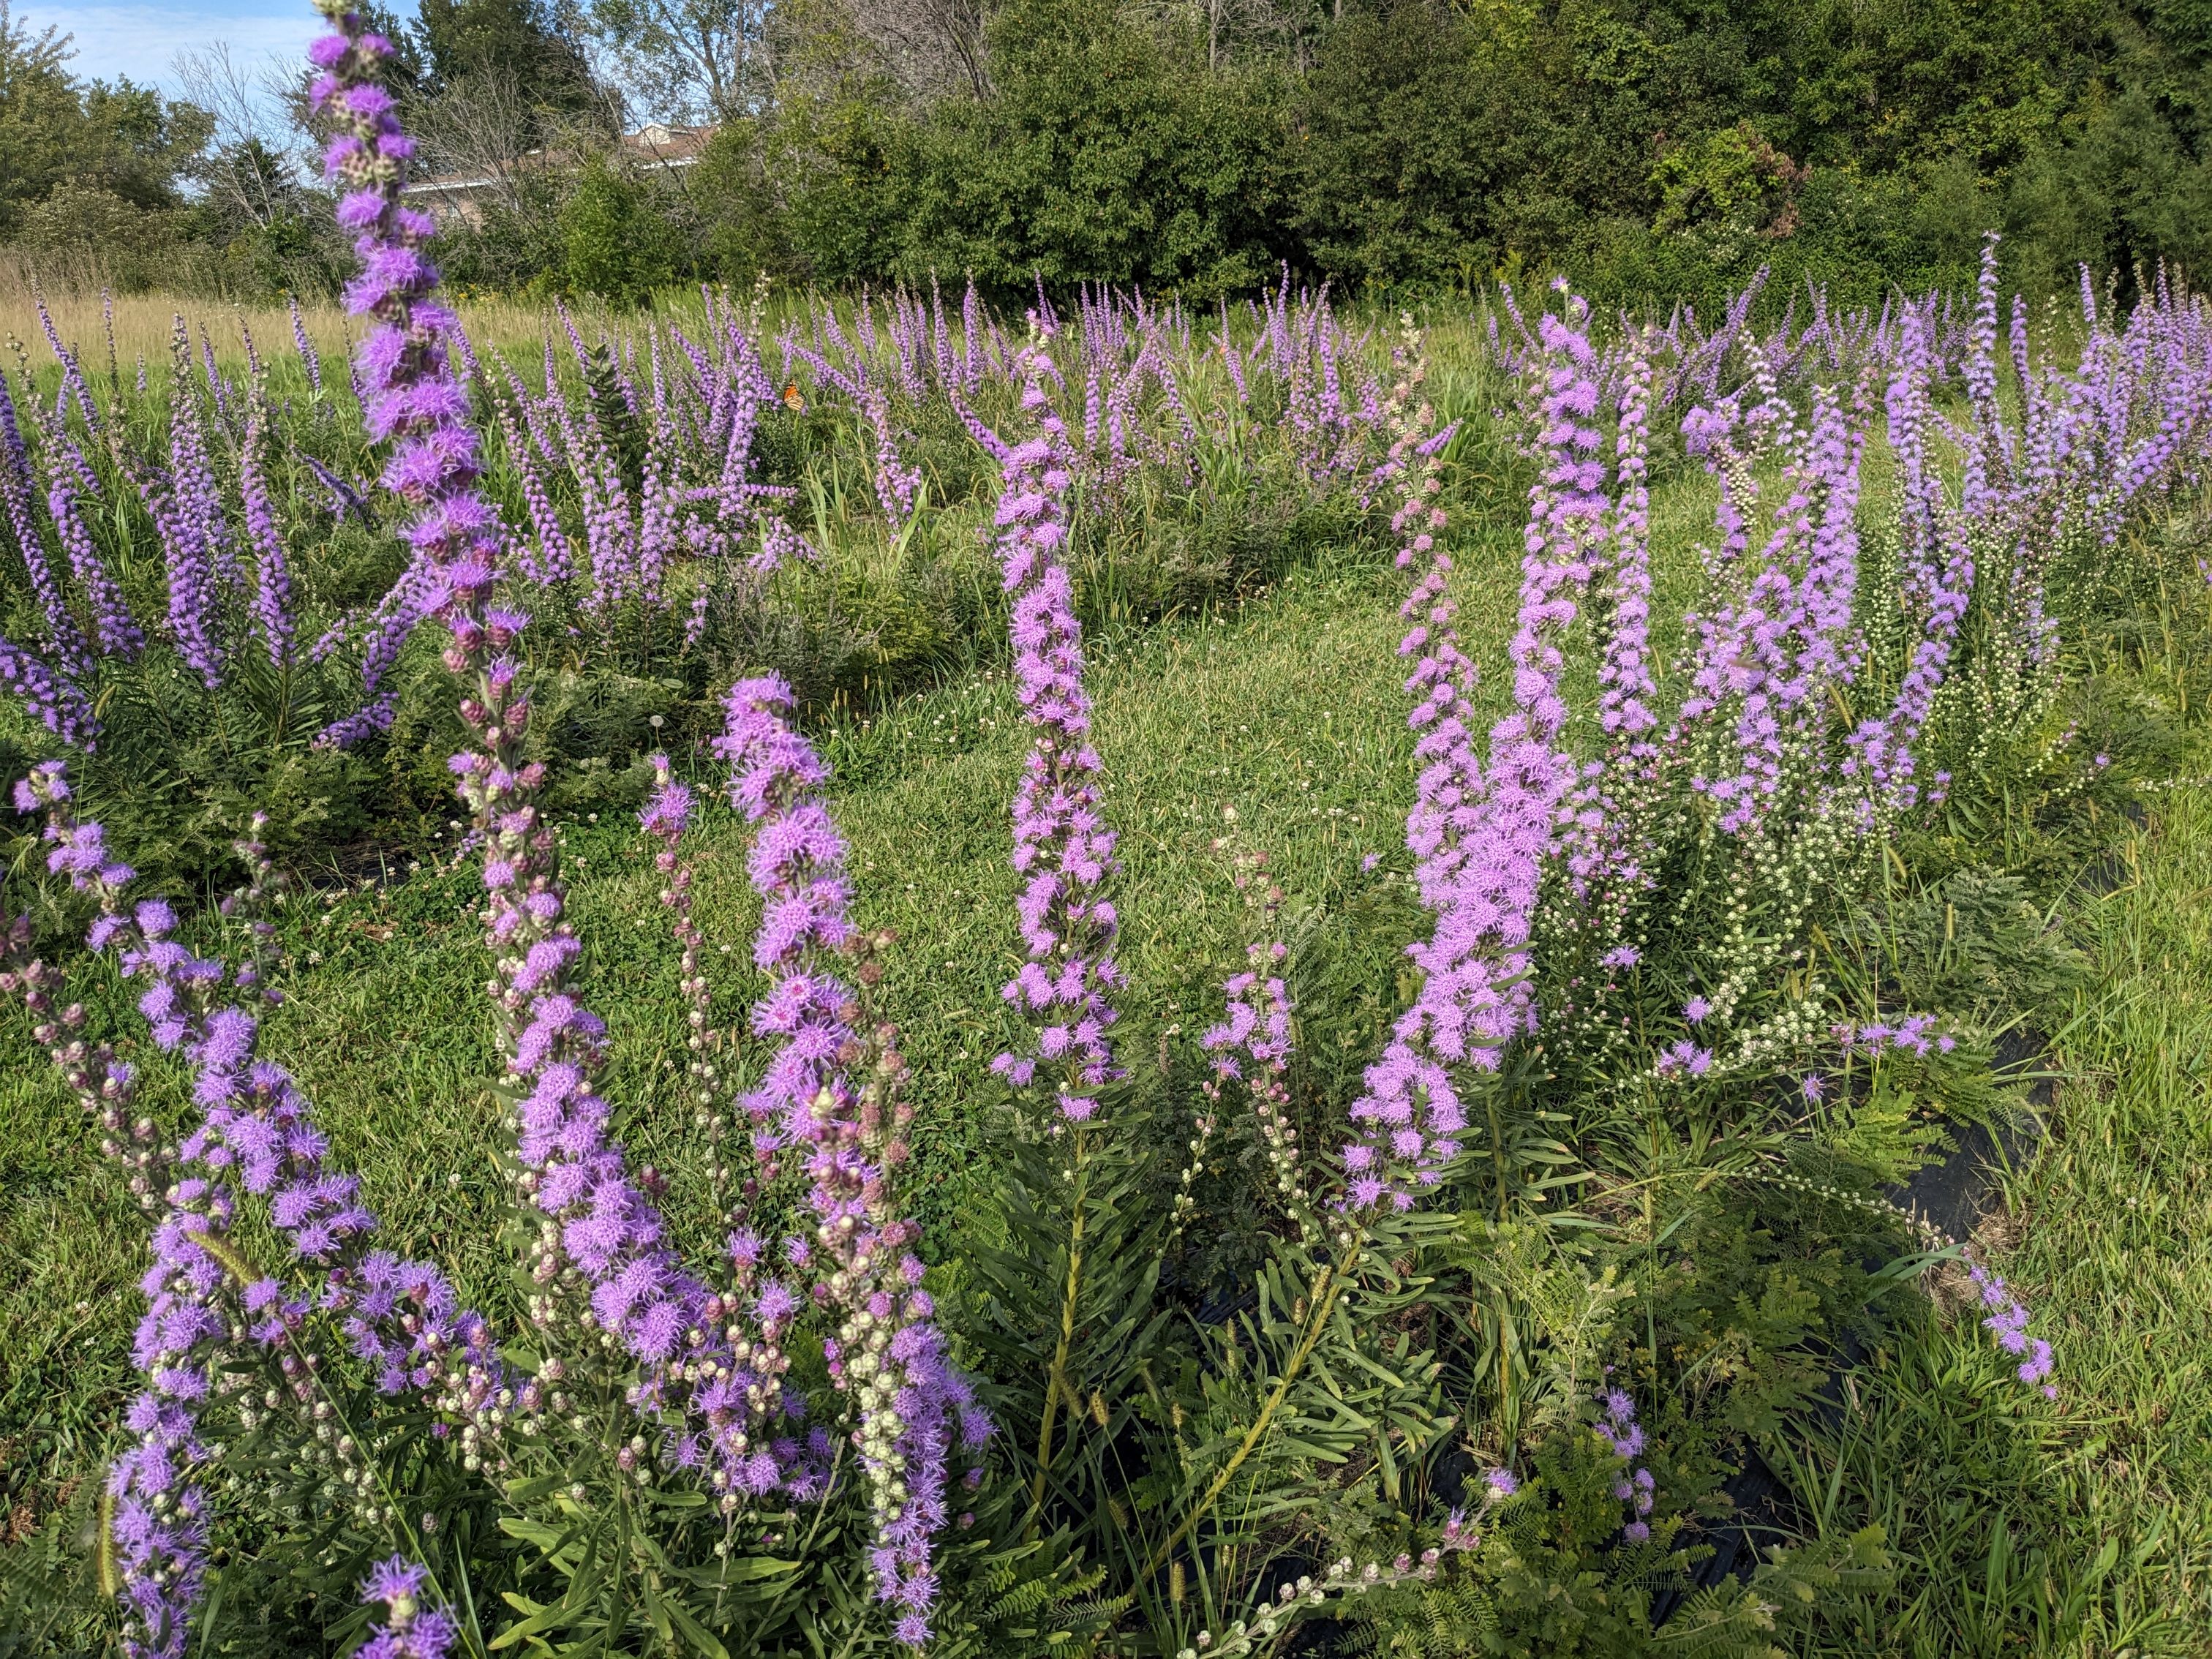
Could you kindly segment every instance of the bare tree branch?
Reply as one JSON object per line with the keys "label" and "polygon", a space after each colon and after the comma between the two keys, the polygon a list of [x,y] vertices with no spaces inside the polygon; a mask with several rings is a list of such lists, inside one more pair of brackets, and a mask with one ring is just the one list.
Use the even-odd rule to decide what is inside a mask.
{"label": "bare tree branch", "polygon": [[571,11],[574,25],[596,39],[619,66],[623,78],[659,115],[675,117],[705,115],[720,121],[762,114],[774,100],[777,76],[769,27],[774,0],[577,0]]}
{"label": "bare tree branch", "polygon": [[204,48],[179,52],[172,64],[187,100],[205,111],[212,124],[212,151],[196,168],[201,181],[239,216],[265,228],[288,211],[303,176],[306,157],[287,108],[296,73],[280,60],[273,60],[257,73],[239,59],[227,43],[218,40]]}

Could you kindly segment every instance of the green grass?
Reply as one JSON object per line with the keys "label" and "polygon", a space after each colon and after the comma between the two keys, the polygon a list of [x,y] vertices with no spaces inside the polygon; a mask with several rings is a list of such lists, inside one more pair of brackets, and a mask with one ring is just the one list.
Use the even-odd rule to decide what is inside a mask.
{"label": "green grass", "polygon": [[2014,1383],[1964,1299],[1961,1274],[1947,1274],[1929,1317],[1878,1350],[1850,1382],[1839,1427],[1784,1449],[1808,1513],[1830,1528],[1881,1522],[1899,1568],[1894,1589],[1831,1620],[1823,1651],[1924,1656],[2212,1654],[2212,792],[2198,782],[2174,790],[2125,860],[2121,886],[2084,904],[2080,929],[2095,964],[2089,987],[2053,1047],[2065,1076],[2048,1115],[2049,1139],[2010,1177],[1977,1243],[2029,1307],[2057,1351],[2060,1402],[2048,1408]]}

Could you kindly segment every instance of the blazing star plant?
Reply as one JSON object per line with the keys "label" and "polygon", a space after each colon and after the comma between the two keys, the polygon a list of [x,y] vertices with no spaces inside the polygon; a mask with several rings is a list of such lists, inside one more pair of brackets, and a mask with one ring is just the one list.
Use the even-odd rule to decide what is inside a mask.
{"label": "blazing star plant", "polygon": [[[39,758],[11,799],[44,854],[10,875],[1,988],[149,1223],[137,1371],[99,1502],[98,1577],[114,1593],[125,1652],[166,1659],[227,1641],[216,1581],[294,1587],[269,1603],[281,1640],[400,1659],[541,1644],[564,1651],[1028,1653],[1086,1642],[1100,1653],[1272,1651],[1298,1619],[1534,1644],[1528,1607],[1602,1585],[1628,1641],[1649,1641],[1654,1586],[1686,1580],[1723,1445],[1714,1389],[1755,1414],[1817,1380],[1810,1340],[1746,1331],[1768,1268],[1794,1270],[1778,1237],[1858,1263],[1913,1230],[1880,1196],[1936,1133],[1898,1100],[1994,1101],[1986,1010],[1911,1005],[1875,951],[1874,922],[1947,900],[1905,860],[2015,786],[2042,811],[2095,786],[2109,763],[2077,720],[2055,734],[2087,562],[2154,505],[2200,480],[2212,444],[2212,334],[2203,306],[2161,288],[2122,325],[2085,291],[2084,342],[2072,366],[2039,358],[2016,306],[2001,358],[1995,251],[1970,312],[1917,300],[1758,322],[1756,283],[1717,325],[1629,320],[1612,335],[1565,292],[1524,313],[1509,291],[1492,364],[1520,389],[1487,417],[1430,380],[1429,339],[1402,319],[1382,344],[1286,277],[1241,316],[1085,291],[1064,314],[1042,290],[1027,331],[1010,337],[972,289],[811,302],[770,378],[758,307],[706,295],[704,329],[658,321],[596,340],[560,311],[540,365],[479,345],[439,298],[392,49],[335,0],[313,80],[364,331],[350,366],[374,487],[301,452],[339,401],[295,312],[303,416],[273,393],[268,364],[229,380],[179,324],[157,454],[50,326],[58,393],[0,376],[0,507],[22,575],[0,675],[44,735],[91,758]],[[1320,900],[1292,890],[1249,824],[1218,843],[1248,903],[1218,1003],[1188,1031],[1143,1030],[1124,918],[1162,904],[1108,817],[1108,755],[1088,678],[1086,562],[1168,496],[1234,512],[1258,474],[1338,502],[1395,551],[1408,700],[1403,864],[1371,883],[1404,985],[1329,981]],[[422,673],[459,718],[451,762],[495,1044],[485,1231],[513,1270],[513,1289],[402,1254],[276,1054],[288,892],[261,817],[231,850],[246,880],[220,906],[152,895],[85,785],[126,672],[219,702],[243,687],[319,688],[301,737],[331,752],[392,739]],[[943,1130],[885,1014],[896,947],[854,867],[818,711],[755,624],[805,574],[792,474],[763,447],[848,428],[865,462],[860,512],[817,523],[907,551],[950,523],[924,436],[974,444],[994,473],[987,551],[1024,739],[1006,842],[1006,1050],[990,1066],[1007,1110],[978,1124],[974,1210],[945,1229],[914,1175],[918,1142]],[[603,966],[573,900],[544,737],[556,673],[737,671],[714,686],[714,735],[645,762],[637,820],[676,960],[672,1053],[710,1204],[632,1153],[659,1100],[617,1064]],[[1495,664],[1462,633],[1471,451],[1527,480],[1517,603]],[[1865,1535],[1697,1593],[1689,1628],[1764,1641],[1776,1618],[1873,1572],[1879,1540]],[[1677,436],[1705,491],[1698,592],[1663,661],[1652,548],[1654,476]],[[313,614],[307,544],[331,524],[389,527],[404,568],[352,614]],[[2021,1385],[2057,1399],[2063,1357],[1991,1268],[1971,1267],[1978,1320]],[[750,950],[720,938],[714,851],[742,847]],[[102,540],[118,509],[151,531],[158,592]],[[106,975],[143,1029],[98,1033]],[[745,974],[744,1020],[726,1024],[717,995]],[[1865,467],[1879,444],[1894,495],[1874,499]]]}

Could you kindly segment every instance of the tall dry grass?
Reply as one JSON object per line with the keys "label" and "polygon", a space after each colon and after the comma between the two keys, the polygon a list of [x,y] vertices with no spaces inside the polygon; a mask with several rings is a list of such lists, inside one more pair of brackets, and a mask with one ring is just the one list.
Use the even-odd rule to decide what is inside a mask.
{"label": "tall dry grass", "polygon": [[[38,311],[41,297],[58,335],[90,366],[107,363],[110,312],[116,365],[127,377],[141,358],[152,368],[166,362],[175,317],[183,316],[192,327],[195,346],[204,332],[227,368],[244,362],[244,330],[264,356],[290,351],[292,320],[283,302],[235,302],[199,295],[163,293],[112,294],[97,266],[40,259],[35,265],[18,252],[0,249],[0,342],[20,341],[36,369],[51,363]],[[496,296],[461,301],[459,309],[473,343],[513,355],[532,350],[557,323],[550,301]],[[303,301],[301,310],[309,337],[325,362],[335,366],[362,332],[362,325],[332,301]],[[589,337],[597,337],[600,321],[614,321],[592,301],[571,301],[569,307]]]}

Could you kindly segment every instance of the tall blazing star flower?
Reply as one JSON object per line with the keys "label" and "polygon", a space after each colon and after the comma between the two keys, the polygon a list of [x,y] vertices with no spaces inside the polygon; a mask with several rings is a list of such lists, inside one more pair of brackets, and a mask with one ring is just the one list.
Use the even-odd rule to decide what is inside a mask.
{"label": "tall blazing star flower", "polygon": [[[1466,866],[1483,822],[1484,780],[1472,727],[1468,724],[1478,671],[1462,647],[1448,583],[1452,562],[1440,538],[1447,523],[1433,459],[1438,447],[1430,404],[1415,401],[1425,371],[1416,341],[1409,338],[1401,354],[1402,375],[1389,401],[1394,438],[1385,467],[1405,492],[1391,521],[1401,538],[1398,565],[1419,573],[1400,611],[1410,625],[1398,652],[1417,659],[1405,689],[1419,700],[1409,717],[1420,770],[1406,833],[1423,902],[1442,921],[1467,882]],[[1431,955],[1420,994],[1396,1024],[1382,1056],[1365,1073],[1365,1091],[1349,1112],[1357,1138],[1343,1149],[1349,1203],[1364,1211],[1389,1197],[1400,1209],[1412,1206],[1413,1183],[1434,1184],[1442,1163],[1455,1154],[1466,1117],[1444,1064],[1444,1050],[1468,1023],[1459,976],[1443,971]]]}
{"label": "tall blazing star flower", "polygon": [[[124,1644],[128,1659],[182,1659],[190,1644],[190,1622],[204,1593],[209,1540],[200,1472],[210,1455],[198,1421],[228,1357],[235,1304],[228,1293],[222,1258],[234,1216],[228,1186],[148,1156],[142,1134],[131,1148],[141,1200],[157,1215],[152,1238],[153,1262],[140,1282],[149,1306],[136,1332],[133,1357],[145,1381],[125,1415],[132,1441],[110,1468],[106,1488],[112,1510],[110,1530],[125,1610]],[[134,872],[109,855],[100,824],[78,824],[68,811],[69,787],[60,763],[46,763],[14,787],[16,810],[47,813],[48,869],[102,896],[103,922]],[[35,1031],[112,1138],[122,1132],[136,1089],[133,1068],[115,1060],[107,1044],[94,1051],[69,1040],[65,1023],[53,1020],[39,963],[11,963],[6,979],[40,1022]],[[10,956],[21,953],[28,929],[9,929]]]}
{"label": "tall blazing star flower", "polygon": [[43,645],[64,674],[80,684],[90,677],[93,666],[90,650],[50,563],[32,511],[33,477],[28,454],[3,375],[0,375],[0,515],[12,532],[25,572],[45,617]]}
{"label": "tall blazing star flower", "polygon": [[1035,434],[1018,445],[994,444],[1004,481],[997,517],[1004,589],[1012,598],[1011,633],[1018,696],[1035,737],[1013,805],[1014,866],[1024,881],[1018,909],[1030,959],[1001,994],[1038,1024],[1034,1052],[997,1055],[992,1067],[1019,1089],[1035,1088],[1041,1064],[1063,1118],[1079,1124],[1095,1115],[1099,1090],[1120,1076],[1109,1034],[1118,1016],[1108,996],[1124,981],[1111,953],[1119,925],[1116,911],[1102,890],[1115,868],[1115,837],[1099,811],[1102,763],[1090,742],[1091,703],[1083,684],[1084,660],[1066,556],[1067,501],[1074,462],[1066,430],[1048,391],[1049,331],[1040,327],[1017,362],[1024,412],[1037,424]]}
{"label": "tall blazing star flower", "polygon": [[[45,439],[40,459],[49,514],[74,575],[92,613],[94,641],[100,655],[131,659],[143,648],[143,635],[99,554],[78,505],[84,497],[97,493],[90,470],[64,423],[33,399],[27,406]],[[3,374],[0,376],[0,440],[18,482],[27,486],[30,476],[27,456]],[[11,497],[9,507],[19,537],[36,537],[36,527],[25,502],[18,517],[18,505]]]}
{"label": "tall blazing star flower", "polygon": [[[313,101],[336,127],[325,164],[345,190],[337,211],[364,264],[347,291],[348,307],[374,320],[356,358],[373,437],[392,444],[384,480],[416,513],[408,534],[419,566],[422,611],[448,629],[445,663],[465,684],[460,711],[475,746],[451,761],[483,851],[486,915],[525,1197],[545,1217],[535,1269],[550,1286],[573,1268],[584,1286],[583,1307],[557,1310],[550,1293],[535,1310],[542,1325],[568,1317],[612,1337],[637,1367],[629,1403],[666,1426],[670,1462],[706,1468],[725,1513],[781,1484],[793,1497],[817,1494],[820,1479],[796,1442],[764,1443],[759,1431],[781,1411],[781,1386],[737,1358],[756,1310],[712,1290],[681,1268],[653,1201],[631,1179],[596,1080],[605,1062],[606,1030],[572,982],[582,945],[567,922],[554,834],[541,802],[545,769],[521,758],[531,711],[510,650],[529,619],[489,605],[501,529],[478,490],[478,443],[447,352],[456,320],[428,299],[438,277],[422,252],[434,225],[398,201],[412,143],[401,132],[379,77],[392,46],[334,2],[325,9],[337,32],[315,42]],[[789,1310],[759,1309],[763,1322]]]}
{"label": "tall blazing star flower", "polygon": [[1620,821],[1621,786],[1629,775],[1649,773],[1660,752],[1651,736],[1659,721],[1650,703],[1657,693],[1650,664],[1650,574],[1648,474],[1649,422],[1653,380],[1651,330],[1631,338],[1619,378],[1614,449],[1618,495],[1600,555],[1600,577],[1593,599],[1592,627],[1599,643],[1599,723],[1607,744],[1607,759],[1586,764],[1570,806],[1565,849],[1565,866],[1578,900],[1611,910],[1644,878],[1634,836]]}
{"label": "tall blazing star flower", "polygon": [[728,695],[726,731],[715,747],[732,766],[732,801],[758,827],[748,870],[764,905],[755,961],[775,982],[754,1009],[754,1030],[781,1043],[748,1107],[757,1118],[780,1120],[779,1139],[801,1158],[815,1222],[820,1290],[839,1322],[824,1350],[833,1380],[851,1402],[855,1425],[851,1435],[869,1485],[878,1537],[870,1556],[880,1597],[896,1609],[895,1634],[910,1646],[926,1644],[937,1589],[931,1541],[946,1518],[947,1462],[954,1437],[979,1448],[991,1425],[945,1352],[918,1255],[919,1226],[897,1212],[893,1179],[909,1153],[906,1135],[912,1109],[899,1094],[905,1072],[888,1028],[856,1033],[860,1003],[837,973],[836,958],[857,944],[848,915],[847,850],[823,795],[829,770],[787,718],[794,698],[787,684],[773,676],[739,682]]}
{"label": "tall blazing star flower", "polygon": [[1935,705],[1972,591],[1975,564],[1960,515],[1950,507],[1926,451],[1931,414],[1928,390],[1930,366],[1928,336],[1917,317],[1908,313],[1904,323],[1899,362],[1887,396],[1888,433],[1899,473],[1906,599],[1921,617],[1921,634],[1888,714],[1863,721],[1848,739],[1854,752],[1843,763],[1845,775],[1861,775],[1878,799],[1901,805],[1917,799],[1913,749]]}
{"label": "tall blazing star flower", "polygon": [[1623,373],[1616,441],[1619,502],[1607,549],[1603,660],[1600,671],[1600,721],[1607,738],[1635,751],[1648,748],[1647,735],[1658,724],[1649,702],[1657,693],[1650,663],[1649,626],[1651,586],[1649,533],[1648,446],[1652,374],[1648,338],[1634,340]]}
{"label": "tall blazing star flower", "polygon": [[171,461],[167,475],[143,465],[135,466],[138,489],[155,526],[164,555],[168,589],[167,629],[176,648],[210,692],[219,688],[224,659],[218,579],[231,556],[207,457],[197,393],[190,378],[186,326],[179,317],[173,344]]}
{"label": "tall blazing star flower", "polygon": [[284,538],[270,495],[268,474],[269,414],[264,379],[257,374],[249,388],[247,424],[240,454],[240,476],[247,535],[255,554],[254,616],[270,662],[281,669],[289,662],[294,650],[293,590]]}
{"label": "tall blazing star flower", "polygon": [[[1436,543],[1444,522],[1432,476],[1409,475],[1407,499],[1394,520],[1405,538],[1400,563],[1425,571],[1406,609],[1415,625],[1400,650],[1423,659],[1407,689],[1424,698],[1411,715],[1423,764],[1407,830],[1423,898],[1436,917],[1431,936],[1407,951],[1425,977],[1414,1003],[1401,1018],[1350,1114],[1362,1137],[1346,1148],[1349,1203],[1362,1209],[1384,1200],[1410,1209],[1416,1189],[1436,1184],[1467,1123],[1449,1068],[1460,1064],[1494,1071],[1508,1042],[1534,1027],[1528,947],[1542,869],[1566,813],[1577,770],[1559,743],[1567,711],[1559,690],[1559,636],[1578,613],[1574,594],[1589,586],[1603,543],[1608,507],[1600,434],[1586,423],[1597,410],[1596,358],[1583,328],[1587,309],[1574,297],[1565,315],[1540,318],[1539,477],[1531,492],[1518,624],[1509,650],[1514,666],[1514,708],[1492,728],[1486,775],[1459,714],[1470,696],[1474,671],[1458,646],[1445,580],[1450,564]],[[1403,431],[1398,444],[1419,450]]]}
{"label": "tall blazing star flower", "polygon": [[[1815,388],[1809,432],[1780,421],[1739,422],[1732,408],[1698,422],[1717,453],[1710,465],[1723,477],[1724,529],[1748,546],[1748,520],[1734,511],[1757,498],[1753,467],[1764,442],[1778,443],[1784,451],[1783,491],[1772,512],[1772,531],[1754,560],[1716,562],[1715,574],[1741,584],[1710,616],[1699,618],[1700,646],[1675,736],[1683,738],[1695,723],[1717,711],[1733,717],[1735,746],[1717,775],[1693,781],[1720,807],[1719,827],[1730,834],[1747,830],[1777,798],[1790,757],[1825,728],[1826,690],[1851,678],[1859,655],[1851,623],[1856,559],[1856,509],[1864,423],[1853,424],[1832,390]],[[1747,446],[1738,448],[1736,433],[1747,425]]]}
{"label": "tall blazing star flower", "polygon": [[17,699],[29,714],[65,742],[88,753],[93,750],[100,728],[91,701],[74,683],[57,673],[31,651],[0,636],[0,686]]}
{"label": "tall blazing star flower", "polygon": [[450,623],[463,655],[483,650],[477,611],[489,595],[498,540],[498,522],[476,487],[482,470],[466,402],[447,354],[459,325],[451,312],[430,301],[439,279],[422,251],[435,228],[428,216],[400,204],[400,193],[415,145],[402,131],[380,76],[392,43],[366,28],[360,15],[332,2],[322,8],[337,31],[314,42],[309,57],[319,72],[311,88],[313,105],[334,129],[325,155],[325,173],[343,191],[337,209],[339,227],[354,234],[362,269],[345,289],[346,308],[373,323],[355,358],[370,439],[392,445],[383,483],[416,512],[407,540],[435,576],[426,610]]}
{"label": "tall blazing star flower", "polygon": [[[111,1472],[114,1540],[133,1624],[126,1639],[135,1655],[181,1654],[199,1594],[205,1540],[197,1474],[206,1455],[197,1420],[210,1395],[234,1376],[224,1365],[247,1337],[267,1351],[289,1347],[315,1315],[331,1320],[383,1394],[416,1393],[461,1426],[466,1455],[480,1456],[507,1376],[479,1314],[464,1310],[438,1268],[370,1248],[377,1220],[359,1201],[359,1178],[329,1167],[310,1104],[284,1068],[258,1058],[258,1020],[231,996],[274,1000],[255,966],[196,957],[175,939],[176,915],[164,900],[124,902],[132,871],[109,857],[101,825],[76,819],[63,768],[49,762],[16,786],[16,806],[46,812],[50,867],[99,902],[88,945],[119,951],[125,975],[147,986],[138,1003],[157,1044],[187,1060],[201,1121],[173,1150],[150,1145],[151,1124],[131,1121],[131,1069],[71,1036],[81,1009],[47,1019],[49,970],[35,959],[12,968],[8,978],[42,1021],[38,1036],[106,1133],[106,1151],[129,1162],[143,1201],[161,1205],[135,1354],[148,1382],[128,1419],[139,1440]],[[284,1276],[256,1269],[230,1236],[241,1195],[265,1199],[270,1220],[311,1289],[289,1293]],[[321,1398],[318,1379],[286,1353],[282,1365],[300,1409],[311,1413]],[[253,864],[258,895],[272,870],[261,847],[248,841],[240,849]],[[505,1399],[534,1412],[534,1382]],[[336,1445],[347,1473],[356,1468],[350,1441]]]}

